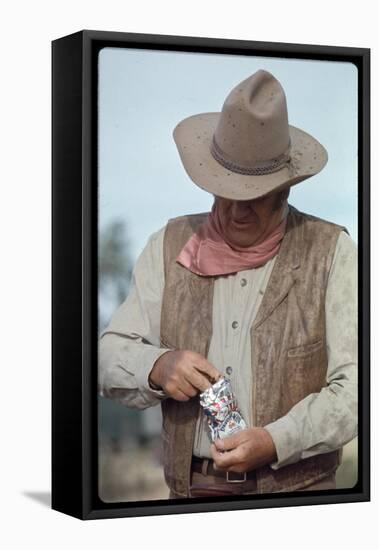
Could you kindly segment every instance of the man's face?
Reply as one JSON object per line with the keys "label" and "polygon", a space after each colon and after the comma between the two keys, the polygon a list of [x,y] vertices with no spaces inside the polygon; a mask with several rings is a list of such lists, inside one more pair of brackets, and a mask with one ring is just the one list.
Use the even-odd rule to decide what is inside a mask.
{"label": "man's face", "polygon": [[285,194],[282,202],[283,194],[275,193],[258,199],[245,201],[238,201],[215,197],[218,206],[219,218],[222,227],[225,240],[230,246],[246,247],[258,244],[263,241],[275,226],[278,225],[282,218],[286,195]]}

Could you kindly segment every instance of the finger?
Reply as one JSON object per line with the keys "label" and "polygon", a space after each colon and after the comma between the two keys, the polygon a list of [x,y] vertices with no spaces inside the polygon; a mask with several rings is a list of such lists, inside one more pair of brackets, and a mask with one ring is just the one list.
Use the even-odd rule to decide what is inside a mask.
{"label": "finger", "polygon": [[184,402],[189,400],[190,398],[184,393],[178,389],[176,389],[171,395],[172,398],[178,401],[180,401]]}
{"label": "finger", "polygon": [[187,373],[186,371],[185,377],[188,382],[193,386],[199,390],[204,391],[210,387],[211,385],[209,378],[203,375],[198,371],[196,367],[192,367]]}
{"label": "finger", "polygon": [[213,465],[216,470],[219,468],[217,468],[216,459],[218,459],[219,452],[213,442],[210,447],[210,450],[211,456],[213,460]]}
{"label": "finger", "polygon": [[226,438],[220,439],[216,439],[214,443],[218,451],[222,452],[226,451],[230,451],[234,449],[239,445],[241,441],[241,437],[240,432],[238,433],[230,436]]}
{"label": "finger", "polygon": [[197,359],[194,365],[196,369],[207,375],[209,379],[213,382],[217,381],[222,375],[213,365],[204,358],[200,357],[201,358]]}
{"label": "finger", "polygon": [[190,398],[190,397],[194,397],[198,393],[198,389],[195,387],[184,378],[182,378],[178,384],[178,389],[183,393]]}
{"label": "finger", "polygon": [[226,453],[214,452],[213,459],[215,464],[217,468],[223,470],[227,470],[241,463],[241,458],[240,453],[238,449],[234,449],[234,450]]}

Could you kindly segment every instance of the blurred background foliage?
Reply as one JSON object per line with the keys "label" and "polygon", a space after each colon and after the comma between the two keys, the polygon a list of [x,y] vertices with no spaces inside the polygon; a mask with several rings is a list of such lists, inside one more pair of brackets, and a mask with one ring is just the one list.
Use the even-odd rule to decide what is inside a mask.
{"label": "blurred background foliage", "polygon": [[100,234],[98,274],[99,276],[99,315],[100,329],[102,330],[110,319],[110,308],[114,308],[123,302],[127,294],[129,287],[133,269],[132,262],[129,250],[129,243],[126,234],[126,226],[124,222],[116,220],[106,226]]}
{"label": "blurred background foliage", "polygon": [[[114,401],[98,396],[99,459],[99,497],[106,502],[133,501],[168,498],[168,489],[164,481],[162,465],[162,453],[160,436],[161,422],[161,411],[159,405],[143,411],[128,408]],[[126,223],[118,219],[105,226],[99,234],[98,275],[98,307],[99,333],[105,328],[115,310],[126,298],[130,285],[133,267]]]}
{"label": "blurred background foliage", "polygon": [[[99,497],[106,502],[156,500],[168,498],[168,490],[163,477],[161,440],[160,436],[161,424],[161,411],[159,405],[142,411],[130,409],[116,402],[99,396],[98,400],[99,438]],[[99,333],[106,327],[113,312],[125,300],[129,288],[133,269],[126,223],[116,220],[105,226],[99,236],[99,270],[98,305]],[[337,488],[346,488],[353,487],[357,480],[357,439],[344,447],[343,461],[337,473]]]}

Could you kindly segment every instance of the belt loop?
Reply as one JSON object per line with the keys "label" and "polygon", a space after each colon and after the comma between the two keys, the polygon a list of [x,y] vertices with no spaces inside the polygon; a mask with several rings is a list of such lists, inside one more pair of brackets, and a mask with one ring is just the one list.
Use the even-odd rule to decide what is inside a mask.
{"label": "belt loop", "polygon": [[208,471],[209,459],[205,458],[202,463],[201,472],[203,476],[207,476]]}

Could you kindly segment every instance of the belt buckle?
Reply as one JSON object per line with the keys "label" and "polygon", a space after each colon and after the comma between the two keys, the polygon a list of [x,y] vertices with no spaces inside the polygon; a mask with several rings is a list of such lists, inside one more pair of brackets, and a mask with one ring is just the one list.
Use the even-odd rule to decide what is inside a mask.
{"label": "belt buckle", "polygon": [[[242,473],[232,472],[227,471],[226,474],[226,479],[227,483],[242,483],[246,481],[247,479],[247,473],[245,472]],[[236,475],[244,476],[242,478],[232,479],[230,479],[230,474],[237,476]]]}

